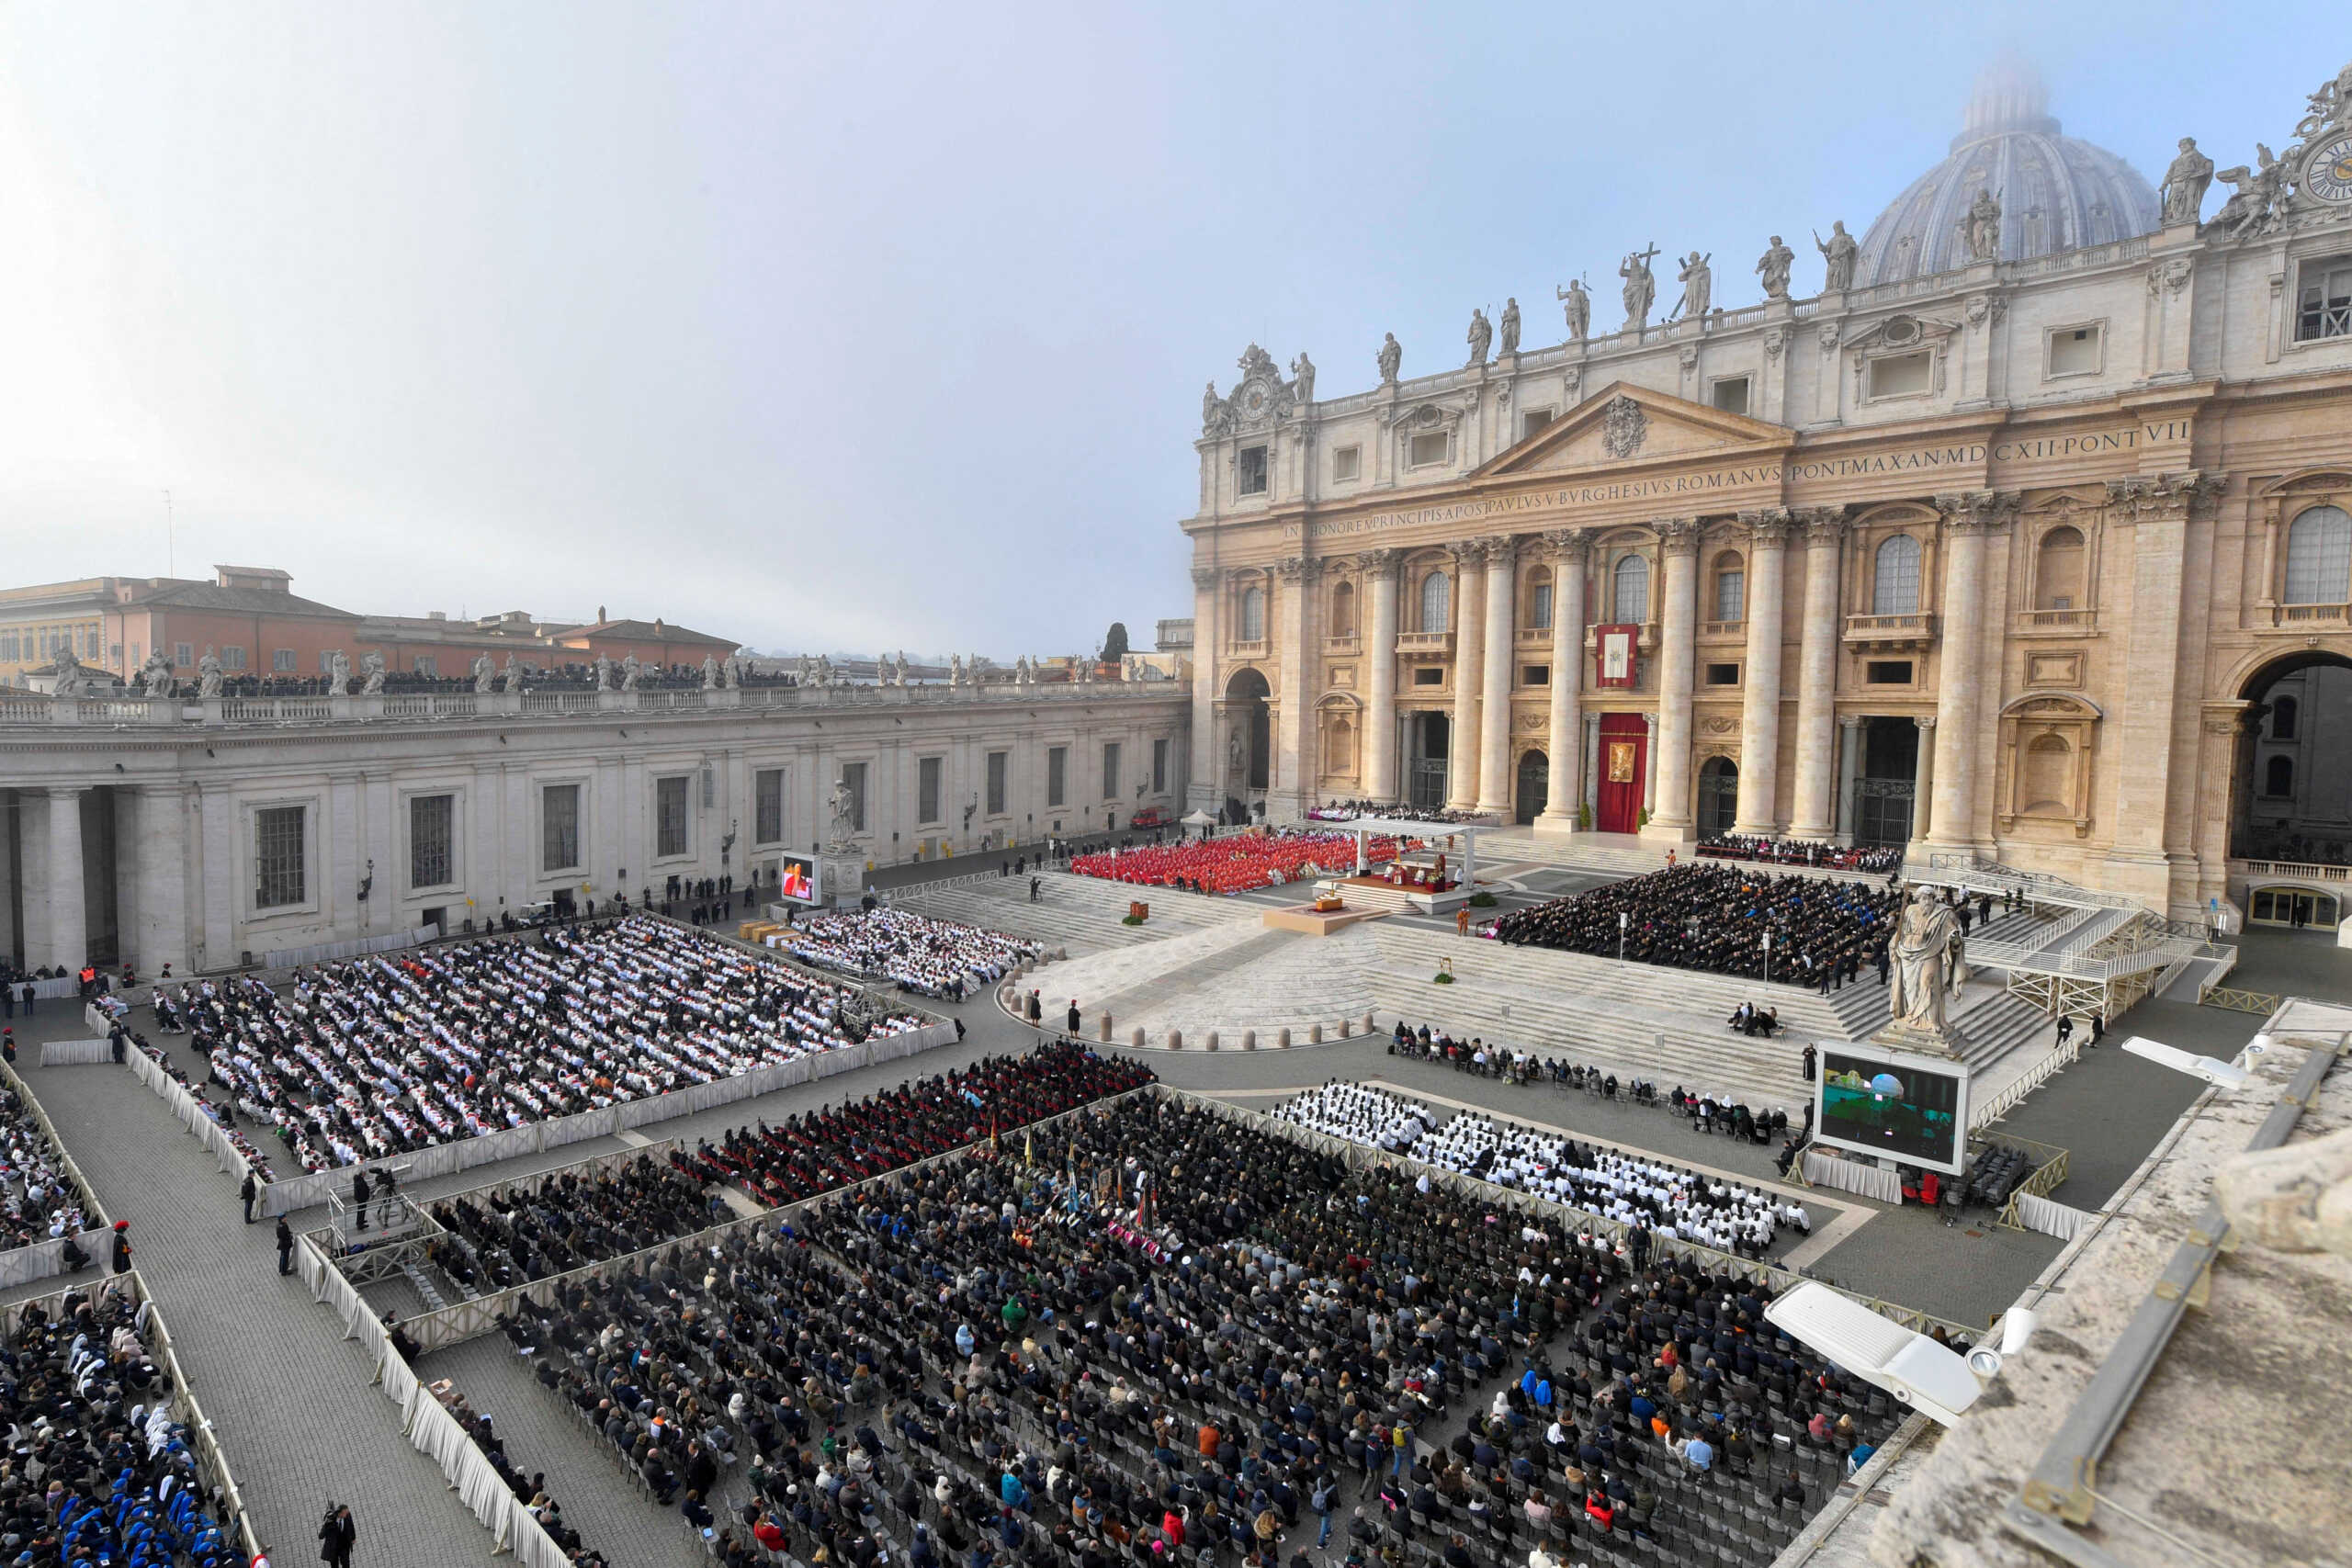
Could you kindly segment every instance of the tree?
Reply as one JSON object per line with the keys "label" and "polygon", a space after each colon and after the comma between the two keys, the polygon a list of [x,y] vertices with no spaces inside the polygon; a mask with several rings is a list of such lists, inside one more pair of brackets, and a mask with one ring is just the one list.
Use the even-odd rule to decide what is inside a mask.
{"label": "tree", "polygon": [[1114,621],[1109,627],[1100,657],[1102,662],[1107,663],[1119,661],[1126,656],[1129,650],[1129,637],[1124,622]]}

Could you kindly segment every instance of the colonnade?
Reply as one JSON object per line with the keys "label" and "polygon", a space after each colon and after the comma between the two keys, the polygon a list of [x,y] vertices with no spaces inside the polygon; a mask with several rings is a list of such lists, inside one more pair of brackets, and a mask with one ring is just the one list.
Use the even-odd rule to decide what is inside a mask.
{"label": "colonnade", "polygon": [[[1838,713],[1838,675],[1847,608],[1842,592],[1850,507],[1745,510],[1736,518],[1746,575],[1735,832],[1851,840],[1851,807],[1861,767],[1860,716]],[[1536,644],[1550,665],[1544,730],[1551,784],[1538,823],[1556,831],[1574,827],[1591,795],[1597,745],[1584,688],[1590,533],[1557,529],[1539,535],[1487,536],[1453,546],[1451,685],[1442,694],[1452,733],[1445,805],[1505,817],[1512,811],[1512,715],[1522,573],[1549,566],[1555,585],[1548,640]],[[1935,713],[1914,715],[1921,732],[1912,839],[1934,847],[1976,849],[1985,787],[1978,755],[1984,720],[1988,538],[2015,513],[2015,496],[1983,491],[1935,497],[1942,535]],[[1353,557],[1368,611],[1360,645],[1339,655],[1322,648],[1317,610],[1305,601],[1329,562],[1283,561],[1277,571],[1289,607],[1268,622],[1280,627],[1278,698],[1294,739],[1283,750],[1295,773],[1280,785],[1307,804],[1323,778],[1312,729],[1313,696],[1300,687],[1327,663],[1361,655],[1363,745],[1355,789],[1379,801],[1401,800],[1406,790],[1397,742],[1400,570],[1408,552],[1384,547]],[[1645,795],[1651,836],[1685,840],[1695,834],[1694,716],[1701,620],[1701,519],[1668,516],[1645,524],[1658,541],[1653,692],[1640,694],[1651,728]],[[1194,696],[1195,781],[1209,777],[1214,705],[1234,661],[1221,660],[1222,573],[1196,570],[1198,677]],[[1792,719],[1784,715],[1789,551],[1801,541],[1804,556]],[[1784,790],[1780,767],[1785,722],[1793,722],[1791,777]]]}

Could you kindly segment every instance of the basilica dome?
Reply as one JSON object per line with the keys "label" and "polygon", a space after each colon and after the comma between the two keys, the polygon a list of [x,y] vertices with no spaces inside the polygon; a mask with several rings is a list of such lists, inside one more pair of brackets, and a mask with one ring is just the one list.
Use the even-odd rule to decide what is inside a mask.
{"label": "basilica dome", "polygon": [[2151,184],[2118,154],[2062,133],[2059,121],[2047,113],[2046,92],[2038,75],[2019,62],[2003,62],[1981,74],[1948,157],[1918,178],[1883,210],[1862,239],[1854,280],[1857,288],[1938,273],[1969,265],[1961,223],[1978,190],[1989,190],[2001,205],[1999,260],[2012,262],[2142,235],[2159,227],[2160,205]]}

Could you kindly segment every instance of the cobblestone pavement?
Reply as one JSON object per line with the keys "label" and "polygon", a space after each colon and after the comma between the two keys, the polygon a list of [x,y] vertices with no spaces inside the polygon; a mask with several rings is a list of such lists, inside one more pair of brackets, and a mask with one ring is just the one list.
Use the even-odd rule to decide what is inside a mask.
{"label": "cobblestone pavement", "polygon": [[[130,1218],[141,1264],[264,1534],[283,1560],[305,1561],[316,1516],[330,1499],[350,1503],[361,1525],[360,1563],[453,1563],[485,1554],[487,1539],[427,1461],[406,1445],[394,1410],[368,1387],[372,1370],[295,1279],[277,1277],[269,1224],[242,1225],[232,1183],[129,1071],[109,1066],[39,1069],[28,1048],[21,1071],[111,1214]],[[1378,1037],[1300,1052],[1148,1054],[1165,1082],[1263,1108],[1282,1090],[1373,1077],[1410,1091],[1770,1182],[1772,1150],[1698,1134],[1676,1116],[1545,1087],[1519,1088],[1389,1055]],[[518,1463],[543,1472],[573,1524],[620,1563],[685,1564],[700,1554],[676,1512],[657,1510],[537,1383],[502,1338],[487,1338],[427,1359],[426,1377],[450,1376],[478,1406],[492,1411]],[[1968,1320],[2004,1307],[2058,1248],[2054,1240],[1981,1225],[1951,1230],[1918,1209],[1890,1210],[1837,1194],[1871,1218],[1815,1266],[1841,1283]],[[2094,1208],[2162,1135],[2196,1086],[2118,1051],[2101,1050],[2029,1100],[2006,1123],[2019,1134],[2075,1150],[2075,1178],[2060,1198]],[[1026,1048],[1037,1036],[981,998],[942,1010],[965,1021],[970,1037],[951,1046],[642,1130],[651,1139],[704,1137],[966,1065],[989,1052]],[[2313,940],[2262,933],[2247,940],[2245,972],[2278,989],[2341,999],[2352,986],[2346,957]],[[2137,1032],[2217,1055],[2231,1054],[2260,1022],[2255,1017],[2152,1001],[2109,1026],[2110,1038]],[[622,1146],[599,1139],[413,1186],[421,1199],[529,1174]],[[183,1038],[159,1036],[143,1012],[134,1021],[200,1081],[204,1066]],[[75,1020],[42,1015],[26,1040],[71,1035]],[[322,1207],[292,1216],[298,1230],[324,1224]],[[52,1279],[14,1293],[44,1295],[62,1287]]]}

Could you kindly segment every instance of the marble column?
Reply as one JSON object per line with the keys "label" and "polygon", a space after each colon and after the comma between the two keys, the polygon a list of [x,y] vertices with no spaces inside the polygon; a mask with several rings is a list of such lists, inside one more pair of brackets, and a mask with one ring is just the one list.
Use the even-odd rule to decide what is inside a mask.
{"label": "marble column", "polygon": [[1552,549],[1554,590],[1547,743],[1550,786],[1546,807],[1538,819],[1536,829],[1574,830],[1579,807],[1587,797],[1584,777],[1584,736],[1579,710],[1589,544],[1583,536],[1564,529],[1545,536]]}
{"label": "marble column", "polygon": [[49,788],[47,888],[45,896],[50,907],[50,951],[46,962],[75,971],[88,960],[83,840],[80,804],[82,791],[73,787]]}
{"label": "marble column", "polygon": [[17,953],[15,908],[18,900],[15,884],[18,870],[12,829],[15,816],[14,791],[0,790],[0,959]]}
{"label": "marble column", "polygon": [[2220,491],[2223,477],[2191,472],[2108,480],[2109,539],[2118,539],[2128,524],[2132,551],[2128,653],[2120,671],[2124,685],[2117,757],[2116,816],[2109,876],[2101,886],[2137,896],[2159,909],[2169,909],[2173,897],[2171,865],[2191,856],[2193,832],[2175,844],[2169,836],[2177,814],[2172,791],[2182,661],[2183,622],[2191,612],[2184,597],[2191,505],[2202,506]]}
{"label": "marble column", "polygon": [[1692,695],[1695,663],[1695,559],[1699,534],[1693,519],[1667,519],[1654,525],[1660,537],[1665,570],[1659,664],[1658,725],[1651,771],[1657,785],[1646,836],[1678,841],[1690,839],[1693,821],[1690,786]]}
{"label": "marble column", "polygon": [[[1832,799],[1832,740],[1836,719],[1835,679],[1841,628],[1839,581],[1847,513],[1843,507],[1807,509],[1796,515],[1805,531],[1804,604],[1801,637],[1793,805],[1790,832],[1793,838],[1818,840],[1830,836],[1833,821],[1844,823],[1848,805]],[[1850,835],[1850,823],[1839,830]]]}
{"label": "marble column", "polygon": [[1363,742],[1365,768],[1362,783],[1363,795],[1376,802],[1394,803],[1400,798],[1396,772],[1396,642],[1398,620],[1398,564],[1402,552],[1393,548],[1363,551],[1357,556],[1363,585],[1359,592],[1369,595],[1369,625],[1362,643],[1366,705]]}
{"label": "marble column", "polygon": [[1485,617],[1484,587],[1486,577],[1482,545],[1471,544],[1455,550],[1456,572],[1452,607],[1455,626],[1453,658],[1454,686],[1449,751],[1447,807],[1452,809],[1471,810],[1476,807],[1479,748],[1483,631]]}
{"label": "marble column", "polygon": [[1933,825],[1942,813],[1935,798],[1937,770],[1936,748],[1939,721],[1938,716],[1925,716],[1914,719],[1919,734],[1916,758],[1913,821],[1910,836],[1913,853],[1924,852]]}
{"label": "marble column", "polygon": [[1511,779],[1513,661],[1515,651],[1515,623],[1517,542],[1507,536],[1486,541],[1486,592],[1477,810],[1509,820],[1511,816]]}
{"label": "marble column", "polygon": [[1314,806],[1320,772],[1308,682],[1317,660],[1311,648],[1320,560],[1293,556],[1277,562],[1276,572],[1281,598],[1277,657],[1281,718],[1274,775],[1270,781],[1269,818],[1276,821],[1298,819]]}
{"label": "marble column", "polygon": [[[1934,789],[1928,832],[1934,843],[1946,849],[1976,847],[1978,721],[1985,676],[1983,626],[1989,532],[2005,525],[2015,498],[1989,491],[1939,496],[1936,503],[1944,515],[1945,554],[1940,607]],[[1997,693],[1998,670],[1993,671]]]}
{"label": "marble column", "polygon": [[1838,765],[1839,781],[1836,808],[1836,843],[1849,848],[1855,841],[1855,817],[1863,744],[1863,717],[1850,716],[1840,718],[1838,727]]}
{"label": "marble column", "polygon": [[1658,766],[1660,726],[1659,716],[1655,712],[1645,712],[1642,716],[1645,730],[1645,754],[1646,762],[1644,772],[1644,809],[1655,815],[1658,795]]}
{"label": "marble column", "polygon": [[1191,758],[1188,779],[1189,808],[1215,813],[1221,807],[1220,786],[1222,775],[1216,744],[1217,652],[1219,636],[1219,574],[1214,568],[1195,567],[1191,573],[1196,590],[1193,664]]}
{"label": "marble column", "polygon": [[1744,674],[1740,764],[1735,831],[1770,837],[1777,828],[1785,551],[1790,525],[1789,513],[1776,510],[1741,513],[1748,536],[1746,592],[1747,656]]}
{"label": "marble column", "polygon": [[17,869],[21,891],[21,947],[27,969],[46,965],[50,950],[51,916],[46,898],[48,885],[48,825],[50,800],[45,789],[23,788],[17,790],[19,863]]}
{"label": "marble column", "polygon": [[1582,792],[1580,804],[1591,802],[1597,798],[1600,749],[1599,737],[1601,716],[1595,712],[1585,714],[1582,722],[1583,740],[1581,786]]}
{"label": "marble column", "polygon": [[[138,785],[134,841],[130,853],[138,884],[137,922],[129,945],[141,975],[157,975],[167,962],[185,974],[190,967],[187,947],[187,858],[183,845],[186,841],[184,789],[175,784]],[[118,842],[118,855],[126,848]]]}

